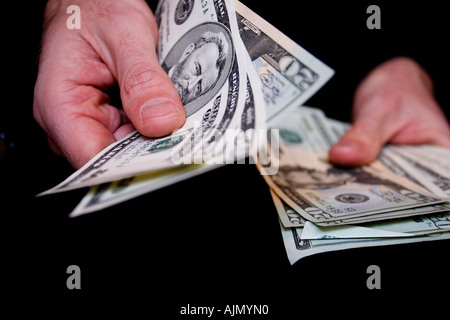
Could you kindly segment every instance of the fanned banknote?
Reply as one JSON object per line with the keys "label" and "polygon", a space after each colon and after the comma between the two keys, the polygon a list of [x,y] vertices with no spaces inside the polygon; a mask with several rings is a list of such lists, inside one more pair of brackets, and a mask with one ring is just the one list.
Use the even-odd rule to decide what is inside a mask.
{"label": "fanned banknote", "polygon": [[[235,2],[237,12],[230,1],[211,1],[202,5],[191,2],[186,3],[177,1],[166,0],[159,3],[156,14],[160,27],[158,54],[161,63],[171,77],[183,100],[188,118],[186,124],[179,130],[170,136],[159,139],[149,139],[136,132],[107,148],[62,183],[43,194],[47,194],[119,180],[158,170],[165,170],[178,164],[201,163],[215,156],[216,135],[223,136],[226,129],[242,129],[242,119],[248,119],[244,111],[248,83],[247,75],[251,82],[252,74],[257,74],[258,81],[253,81],[255,104],[265,103],[266,110],[258,109],[256,118],[258,123],[264,122],[293,104],[298,105],[310,97],[334,75],[332,70],[239,2]],[[205,35],[211,37],[215,34],[222,39],[226,59],[217,79],[212,86],[192,100],[191,94],[187,94],[182,81],[177,80],[179,60]],[[262,91],[256,83],[262,79]],[[259,48],[264,50],[256,50],[255,42],[260,43]],[[248,60],[247,49],[253,61]],[[194,157],[200,153],[200,161]],[[251,33],[247,32],[249,25],[252,29]],[[236,15],[239,20],[239,26],[236,20]]]}
{"label": "fanned banknote", "polygon": [[[45,193],[53,193],[82,187],[95,185],[153,171],[171,168],[188,161],[194,154],[200,157],[196,163],[214,156],[214,144],[219,142],[217,137],[222,136],[227,129],[239,127],[246,98],[247,78],[245,49],[240,39],[232,0],[215,0],[202,3],[189,2],[187,9],[184,2],[165,0],[160,1],[156,13],[156,17],[160,25],[160,36],[158,50],[158,56],[163,68],[167,71],[182,99],[187,115],[187,120],[183,127],[169,136],[157,139],[146,138],[136,131],[123,139],[108,147],[63,182]],[[188,67],[195,68],[195,72],[205,76],[194,86],[185,81],[184,74]]]}
{"label": "fanned banknote", "polygon": [[[322,252],[360,247],[397,244],[446,239],[450,239],[450,150],[432,146],[386,146],[376,161],[364,167],[347,169],[334,167],[328,161],[327,152],[351,125],[327,117],[321,110],[302,105],[333,76],[334,71],[279,31],[237,0],[186,1],[161,0],[155,13],[159,28],[158,58],[161,64],[172,80],[184,104],[187,120],[184,126],[169,136],[157,139],[151,139],[134,132],[101,152],[82,168],[57,186],[42,194],[54,193],[88,186],[92,188],[71,214],[72,217],[102,209],[230,163],[235,163],[258,154],[261,141],[256,141],[253,133],[258,129],[277,131],[280,141],[270,141],[273,147],[270,162],[259,161],[266,149],[254,160],[269,186],[279,218],[285,245],[291,264],[305,256]],[[189,82],[184,75],[189,64],[196,73],[204,75],[202,82]],[[240,133],[227,140],[227,130]]]}
{"label": "fanned banknote", "polygon": [[[251,26],[254,33],[238,39],[237,41],[244,41],[243,46],[254,49],[255,41],[259,41],[266,44],[263,56],[267,59],[274,57],[295,60],[295,65],[302,65],[304,69],[313,70],[317,77],[314,82],[307,85],[301,85],[302,91],[298,87],[295,91],[295,100],[292,94],[295,83],[288,86],[278,86],[276,90],[268,90],[267,82],[263,83],[260,79],[266,79],[267,69],[255,69],[255,60],[262,61],[263,57],[254,56],[254,61],[250,61],[250,56],[246,53],[246,71],[248,75],[246,97],[244,108],[240,117],[240,123],[235,126],[242,132],[266,127],[266,101],[270,92],[274,95],[271,100],[285,101],[280,104],[280,112],[289,107],[297,107],[317,91],[334,74],[331,69],[300,47],[242,4],[235,2],[240,35],[245,35],[247,26]],[[218,167],[220,163],[206,164],[197,163],[193,165],[189,165],[128,177],[94,186],[70,215],[75,216],[102,209],[188,178]],[[275,64],[272,58],[272,68],[278,70],[276,76],[279,82],[284,77],[283,84],[291,81],[285,73],[288,71]],[[321,112],[317,109],[305,109],[313,114],[310,125],[317,128],[316,120],[323,117],[314,115]],[[320,145],[321,140],[310,141],[311,146],[318,144],[324,149],[330,144]],[[247,150],[243,150],[244,157],[254,153]],[[165,34],[164,27],[161,31],[161,38]],[[300,73],[296,79],[300,79]]]}
{"label": "fanned banknote", "polygon": [[334,71],[259,16],[239,1],[235,1],[235,5],[240,35],[256,70],[260,76],[263,84],[263,94],[266,105],[266,114],[268,124],[287,108],[293,105],[297,106],[301,105],[321,88],[333,75]]}
{"label": "fanned banknote", "polygon": [[[182,166],[178,166],[164,170],[156,171],[141,175],[134,176],[111,182],[106,183],[92,187],[83,199],[71,213],[70,216],[74,217],[103,209],[167,186],[193,177],[217,168],[224,164],[211,164],[189,164]],[[260,127],[257,119],[262,115],[258,113],[258,106],[262,106],[260,95],[255,95],[251,81],[248,81],[247,96],[242,116],[239,130],[244,132],[250,129],[255,129]],[[245,154],[251,150],[244,150]]]}

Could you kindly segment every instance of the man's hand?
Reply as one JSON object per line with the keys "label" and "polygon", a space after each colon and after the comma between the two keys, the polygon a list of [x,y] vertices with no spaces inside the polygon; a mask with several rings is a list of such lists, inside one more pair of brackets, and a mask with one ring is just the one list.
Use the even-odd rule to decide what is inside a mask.
{"label": "man's hand", "polygon": [[[144,135],[154,137],[170,134],[176,129],[182,126],[185,120],[185,113],[178,93],[171,81],[160,66],[156,53],[158,34],[155,18],[144,0],[50,0],[47,5],[44,20],[44,31],[38,76],[35,88],[34,109],[34,116],[47,133],[51,147],[56,152],[65,156],[74,167],[79,168],[101,150],[113,142],[131,132],[135,128]],[[65,24],[69,16],[66,12],[68,5],[78,5],[81,10],[81,30],[69,30]],[[106,89],[119,84],[123,110],[111,105]]]}
{"label": "man's hand", "polygon": [[433,95],[433,84],[427,73],[413,60],[406,58],[396,58],[388,61],[375,68],[361,83],[355,93],[353,111],[353,125],[329,152],[330,161],[336,164],[346,166],[357,166],[366,164],[376,159],[383,145],[387,143],[400,144],[433,144],[450,148],[450,128],[445,116],[440,108]]}

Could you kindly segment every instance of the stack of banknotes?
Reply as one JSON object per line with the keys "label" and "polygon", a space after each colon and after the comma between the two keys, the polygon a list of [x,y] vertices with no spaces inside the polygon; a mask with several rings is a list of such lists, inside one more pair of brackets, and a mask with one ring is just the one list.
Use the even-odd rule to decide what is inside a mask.
{"label": "stack of banknotes", "polygon": [[[322,252],[357,247],[442,239],[450,239],[450,203],[450,151],[432,146],[386,146],[377,161],[365,167],[352,169],[335,168],[327,162],[327,152],[349,126],[326,117],[322,111],[304,106],[305,101],[317,92],[333,75],[334,71],[279,31],[237,0],[192,1],[180,0],[161,0],[155,13],[159,28],[158,56],[161,64],[178,89],[186,110],[187,120],[184,126],[169,136],[153,139],[134,132],[103,150],[88,163],[58,185],[42,194],[56,193],[89,186],[90,190],[71,214],[72,217],[100,210],[211,170],[226,164],[253,159],[270,188],[280,219],[284,240],[291,264],[304,256]],[[186,80],[188,71],[203,79],[190,87]]]}
{"label": "stack of banknotes", "polygon": [[[285,245],[291,264],[304,257],[317,253],[361,247],[408,243],[445,239],[450,239],[450,156],[450,150],[430,145],[412,146],[386,146],[376,161],[366,166],[355,168],[335,168],[327,161],[327,153],[330,148],[348,128],[348,124],[327,118],[321,110],[304,107],[286,110],[272,125],[280,130],[278,173],[263,176],[270,187],[273,200],[277,209]],[[263,173],[265,169],[263,165],[258,164]]]}

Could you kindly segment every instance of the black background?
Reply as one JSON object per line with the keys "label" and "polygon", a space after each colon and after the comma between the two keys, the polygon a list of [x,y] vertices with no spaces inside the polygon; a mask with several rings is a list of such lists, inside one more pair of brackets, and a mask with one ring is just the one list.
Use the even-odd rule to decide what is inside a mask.
{"label": "black background", "polygon": [[[67,162],[50,151],[44,134],[31,115],[44,1],[33,1],[26,4],[20,3],[4,5],[2,24],[3,73],[0,128],[10,146],[0,167],[2,235],[2,288],[5,305],[17,313],[54,314],[60,319],[75,314],[138,312],[144,315],[171,319],[179,316],[181,307],[189,305],[223,308],[228,304],[268,304],[270,319],[278,319],[306,314],[323,317],[330,315],[362,316],[424,312],[431,316],[442,312],[448,297],[446,290],[450,284],[448,252],[450,241],[443,241],[394,246],[356,249],[326,253],[305,258],[291,266],[287,259],[275,210],[267,186],[253,165],[230,165],[99,212],[73,219],[67,217],[85,193],[86,189],[36,199],[36,194],[57,184],[74,171]],[[449,116],[448,62],[446,10],[432,0],[418,5],[404,1],[357,1],[277,2],[243,1],[249,7],[336,71],[335,77],[305,105],[322,108],[328,116],[349,121],[353,91],[360,80],[375,66],[392,57],[403,55],[412,57],[428,70],[435,82],[436,97]],[[368,30],[366,9],[371,3],[381,7],[381,30]],[[67,267],[73,264],[81,267],[81,290],[67,290]],[[381,269],[381,290],[369,290],[366,286],[368,265],[378,265]]]}

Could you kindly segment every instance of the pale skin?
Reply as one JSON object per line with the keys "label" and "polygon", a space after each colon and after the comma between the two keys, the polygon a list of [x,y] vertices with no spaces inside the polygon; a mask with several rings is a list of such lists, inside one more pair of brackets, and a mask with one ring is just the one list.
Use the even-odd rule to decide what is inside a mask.
{"label": "pale skin", "polygon": [[[146,136],[157,137],[169,134],[185,123],[185,113],[178,91],[160,65],[156,55],[156,48],[158,36],[155,17],[144,0],[50,0],[45,11],[44,28],[38,78],[35,85],[34,117],[46,132],[51,148],[58,154],[65,156],[75,168],[79,168],[105,147],[136,129]],[[337,164],[348,166],[358,166],[374,161],[384,143],[416,144],[429,143],[450,148],[450,127],[442,111],[434,98],[432,81],[425,71],[415,62],[407,58],[395,58],[379,66],[364,79],[356,90],[353,109],[353,126],[329,152],[330,160]],[[68,5],[77,5],[83,8],[83,23],[81,30],[67,30],[66,25]],[[120,89],[123,111],[111,105],[106,90],[117,83]]]}
{"label": "pale skin", "polygon": [[[38,76],[35,88],[34,109],[34,116],[47,133],[50,144],[54,151],[65,156],[75,168],[79,168],[101,150],[113,142],[123,137],[135,128],[146,136],[155,137],[168,135],[185,123],[185,112],[178,92],[167,75],[159,64],[156,53],[158,34],[155,18],[144,0],[50,0],[47,5],[44,20],[44,31]],[[66,26],[67,15],[66,8],[70,5],[78,5],[82,10],[82,26],[80,30],[68,30]],[[123,106],[123,111],[109,104],[109,98],[105,90],[118,83]]]}
{"label": "pale skin", "polygon": [[343,136],[337,144],[330,149],[329,157],[332,162],[345,166],[358,166],[366,164],[376,159],[381,149],[386,143],[401,144],[431,144],[450,148],[450,127],[442,110],[434,97],[432,80],[423,68],[410,58],[400,57],[390,60],[378,66],[364,78],[355,92],[353,107],[353,125]]}

